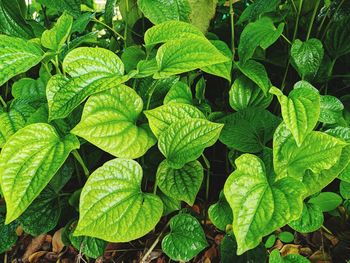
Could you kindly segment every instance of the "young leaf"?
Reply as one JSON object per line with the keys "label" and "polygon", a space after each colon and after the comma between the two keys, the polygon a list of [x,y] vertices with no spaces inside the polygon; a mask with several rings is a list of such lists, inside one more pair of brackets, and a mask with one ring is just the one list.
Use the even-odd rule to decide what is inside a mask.
{"label": "young leaf", "polygon": [[310,39],[304,42],[298,39],[293,42],[291,49],[292,66],[293,65],[303,79],[307,78],[308,79],[312,79],[316,74],[321,64],[323,57],[324,53],[323,46],[321,41],[317,39]]}
{"label": "young leaf", "polygon": [[298,146],[301,146],[305,138],[315,127],[319,118],[320,112],[320,95],[315,91],[308,88],[298,88],[291,91],[288,97],[284,95],[280,90],[275,87],[271,87],[270,93],[276,95],[281,105],[282,116],[284,121],[286,125],[293,135],[296,141]]}
{"label": "young leaf", "polygon": [[80,199],[80,216],[77,228],[74,232],[75,237],[83,235],[100,238],[107,241],[114,242],[127,242],[142,237],[153,229],[160,219],[163,212],[163,204],[159,197],[153,194],[143,193],[141,190],[142,173],[142,168],[136,161],[125,159],[114,159],[107,162],[92,173],[83,188]]}
{"label": "young leaf", "polygon": [[218,202],[210,206],[208,210],[208,214],[209,218],[216,227],[220,230],[224,231],[226,230],[226,226],[232,223],[233,217],[232,215],[232,211],[225,197],[223,192],[221,191],[220,193]]}
{"label": "young leaf", "polygon": [[253,20],[257,17],[262,15],[263,14],[274,11],[276,9],[280,2],[280,0],[272,0],[268,1],[264,0],[257,0],[244,9],[237,22],[237,24],[241,24],[249,20],[249,21]]}
{"label": "young leaf", "polygon": [[176,122],[181,120],[186,119],[196,118],[205,119],[205,117],[202,112],[195,107],[191,105],[182,103],[174,103],[176,102],[164,105],[151,110],[145,111],[144,112],[149,122],[151,130],[158,139],[161,133],[165,132],[170,125]]}
{"label": "young leaf", "polygon": [[194,257],[206,247],[208,246],[203,229],[197,219],[192,216],[188,214],[178,214],[171,219],[170,224],[170,233],[163,238],[162,245],[162,249],[166,255],[170,257],[172,260],[181,261],[189,261]]}
{"label": "young leaf", "polygon": [[267,17],[263,17],[256,21],[257,22],[250,23],[246,26],[241,34],[239,43],[238,48],[238,53],[241,63],[243,64],[250,59],[253,55],[256,48],[260,46],[261,48],[266,49],[270,46],[279,38],[283,31],[284,27],[284,23],[279,24],[278,28],[275,27],[272,20]]}
{"label": "young leaf", "polygon": [[158,167],[156,177],[156,181],[158,186],[164,194],[177,200],[184,201],[191,206],[194,204],[196,197],[202,183],[203,178],[204,174],[203,168],[200,162],[198,161],[189,162],[179,169],[174,169],[169,166],[165,159]]}
{"label": "young leaf", "polygon": [[333,210],[337,208],[342,202],[342,198],[338,194],[331,192],[321,192],[321,193],[314,197],[310,198],[309,203],[316,205],[320,208],[322,212],[328,212]]}
{"label": "young leaf", "polygon": [[168,165],[174,169],[178,169],[182,167],[187,163],[195,160],[203,153],[204,149],[211,146],[216,142],[223,127],[222,124],[215,123],[202,119],[195,118],[193,119],[182,119],[170,125],[166,132],[161,133],[158,140],[158,147],[163,154],[167,159]]}
{"label": "young leaf", "polygon": [[117,157],[128,158],[132,159],[140,157],[146,153],[148,149],[154,145],[156,141],[148,126],[144,125],[135,125],[143,108],[143,101],[134,90],[124,85],[119,85],[117,87],[92,95],[86,103],[84,108],[81,121],[71,132],[85,139],[105,151]]}
{"label": "young leaf", "polygon": [[294,241],[294,235],[292,233],[285,231],[282,232],[278,234],[278,238],[283,242],[286,243],[290,243]]}
{"label": "young leaf", "polygon": [[25,72],[37,64],[42,60],[43,56],[43,52],[38,45],[32,42],[22,39],[8,36],[4,35],[0,35],[0,86],[1,86],[10,79],[15,76],[21,73]]}
{"label": "young leaf", "polygon": [[16,227],[17,229],[18,223],[17,222],[13,222],[10,224],[5,225],[5,219],[1,213],[0,215],[0,253],[3,253],[11,249],[11,248],[16,242],[18,238],[17,234],[16,233]]}
{"label": "young leaf", "polygon": [[179,81],[172,86],[167,94],[164,99],[164,104],[173,103],[173,102],[177,103],[192,104],[192,94],[191,90],[188,85],[183,82]]}
{"label": "young leaf", "polygon": [[316,204],[308,203],[304,203],[303,208],[302,214],[301,214],[300,218],[289,223],[289,226],[295,230],[301,233],[310,233],[315,231],[319,229],[322,225],[324,221],[324,218],[323,213],[319,206]]}
{"label": "young leaf", "polygon": [[240,255],[246,251],[255,247],[261,242],[263,236],[268,235],[276,229],[281,227],[293,220],[298,219],[302,211],[302,202],[305,189],[301,183],[292,178],[286,178],[273,182],[269,175],[266,174],[263,162],[256,156],[249,154],[243,154],[235,161],[237,169],[230,175],[225,184],[224,189],[225,196],[233,211],[233,231],[237,240],[238,245],[237,254]]}
{"label": "young leaf", "polygon": [[302,256],[297,254],[289,254],[283,257],[280,254],[279,250],[277,249],[276,249],[271,252],[269,260],[269,263],[309,263],[311,262]]}
{"label": "young leaf", "polygon": [[344,106],[341,101],[337,98],[333,96],[327,95],[325,95],[320,97],[320,112],[319,121],[324,123],[331,124],[337,123],[342,117],[342,111],[344,110]]}
{"label": "young leaf", "polygon": [[1,181],[1,186],[7,207],[6,223],[10,223],[21,215],[44,188],[62,165],[72,150],[79,148],[80,145],[78,140],[75,136],[70,134],[62,139],[58,136],[54,128],[48,124],[39,123],[29,125],[21,129],[13,135],[3,148],[0,155],[1,161],[0,167]]}
{"label": "young leaf", "polygon": [[67,78],[61,75],[55,75],[48,82],[46,91],[49,109],[50,120],[64,118],[86,98],[91,95],[117,86],[121,83],[125,82],[128,78],[127,75],[123,77],[124,71],[124,65],[118,56],[109,50],[101,48],[81,47],[73,50],[66,56],[63,62],[63,67],[65,72],[70,75],[71,78]]}

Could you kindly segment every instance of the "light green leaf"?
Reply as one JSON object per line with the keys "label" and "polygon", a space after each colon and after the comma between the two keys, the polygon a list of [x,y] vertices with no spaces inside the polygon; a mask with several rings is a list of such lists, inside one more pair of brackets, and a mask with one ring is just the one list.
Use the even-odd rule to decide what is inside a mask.
{"label": "light green leaf", "polygon": [[188,0],[176,0],[172,1],[160,0],[138,0],[137,3],[140,9],[149,20],[154,24],[159,24],[166,21],[177,20],[188,22],[189,20],[189,16],[191,12],[191,7],[189,4]]}
{"label": "light green leaf", "polygon": [[214,16],[216,11],[216,7],[218,2],[218,0],[188,0],[190,4],[191,8],[192,11],[190,15],[190,19],[191,23],[197,27],[204,33],[206,33],[208,29],[211,20]]}
{"label": "light green leaf", "polygon": [[280,2],[280,0],[268,0],[270,1],[262,0],[257,0],[244,9],[237,22],[237,24],[240,24],[248,20],[250,21],[253,20],[259,16],[266,13],[270,12],[275,11]]}
{"label": "light green leaf", "polygon": [[280,122],[280,119],[266,110],[258,108],[248,108],[229,115],[221,119],[220,122],[224,123],[224,127],[220,135],[220,141],[229,147],[244,152],[251,152],[249,153],[260,152],[268,142],[272,140],[273,134]]}
{"label": "light green leaf", "polygon": [[206,247],[208,246],[203,229],[197,219],[192,216],[188,214],[180,214],[173,217],[170,222],[170,233],[163,238],[162,245],[162,249],[167,256],[169,256],[172,260],[181,261],[189,261],[194,257]]}
{"label": "light green leaf", "polygon": [[208,210],[208,214],[209,218],[211,221],[219,230],[224,231],[226,230],[226,226],[233,223],[232,222],[233,220],[232,211],[225,197],[223,192],[221,191],[220,193],[218,202],[210,206]]}
{"label": "light green leaf", "polygon": [[342,198],[338,194],[331,192],[321,192],[321,193],[314,197],[310,198],[309,203],[316,205],[320,208],[322,212],[328,212],[333,210],[337,208],[342,202]]}
{"label": "light green leaf", "polygon": [[249,107],[263,108],[267,108],[270,104],[273,98],[272,94],[268,93],[269,94],[264,95],[263,91],[253,82],[249,79],[243,75],[236,78],[229,92],[229,101],[230,105],[233,109],[237,111],[242,110]]}
{"label": "light green leaf", "polygon": [[18,238],[17,234],[16,233],[16,229],[19,223],[13,222],[11,224],[5,225],[5,219],[1,213],[0,216],[0,253],[3,253],[11,249],[11,248],[16,242]]}
{"label": "light green leaf", "polygon": [[169,104],[164,105],[151,110],[145,111],[144,112],[149,122],[151,130],[157,138],[161,135],[161,133],[165,132],[170,125],[176,122],[181,120],[186,119],[196,118],[205,119],[205,117],[202,112],[195,107],[191,105],[182,103],[178,103],[174,102]]}
{"label": "light green leaf", "polygon": [[77,228],[74,233],[75,236],[83,235],[100,238],[107,241],[114,242],[127,242],[141,237],[148,233],[155,227],[163,213],[163,204],[159,197],[153,194],[144,193],[141,191],[142,169],[138,163],[132,160],[124,159],[114,159],[107,162],[91,174],[82,191],[80,199],[80,216]]}
{"label": "light green leaf", "polygon": [[215,64],[226,62],[230,60],[225,56],[212,44],[207,39],[200,37],[193,37],[191,38],[170,40],[164,44],[158,49],[156,57],[158,68],[158,72],[153,76],[156,78],[161,78],[190,71],[199,68],[201,68]]}
{"label": "light green leaf", "polygon": [[324,217],[322,211],[318,205],[316,204],[308,203],[304,203],[303,208],[302,214],[301,214],[300,218],[289,223],[289,226],[295,230],[301,233],[310,233],[315,231],[319,229],[322,225],[324,221]]}
{"label": "light green leaf", "polygon": [[80,11],[81,0],[38,0],[38,2],[49,8],[53,8],[52,9],[60,12],[65,11],[75,17],[77,17],[79,16],[81,12]]}
{"label": "light green leaf", "polygon": [[350,183],[345,181],[341,181],[340,184],[340,190],[339,188],[341,196],[345,199],[350,199]]}
{"label": "light green leaf", "polygon": [[0,86],[1,86],[10,79],[15,76],[21,73],[25,72],[37,64],[42,60],[43,56],[43,52],[38,45],[32,42],[22,39],[8,36],[4,35],[0,35]]}
{"label": "light green leaf", "polygon": [[256,48],[260,46],[262,49],[266,49],[270,46],[279,38],[283,31],[284,27],[284,23],[279,24],[278,28],[275,27],[272,20],[267,17],[263,17],[255,22],[250,23],[246,26],[244,28],[241,34],[239,43],[238,48],[238,53],[240,61],[244,64],[248,60],[252,57],[254,53]]}
{"label": "light green leaf", "polygon": [[342,111],[344,110],[344,106],[341,101],[337,98],[333,96],[327,95],[325,95],[320,97],[320,112],[319,121],[324,123],[331,124],[337,123],[338,120],[342,118]]}
{"label": "light green leaf", "polygon": [[271,84],[264,66],[260,63],[253,60],[248,60],[247,62],[243,63],[239,62],[235,63],[236,66],[242,73],[256,84],[257,84],[262,91],[263,91],[266,97],[271,86]]}
{"label": "light green leaf", "polygon": [[129,78],[126,76],[123,77],[124,71],[124,65],[118,56],[109,50],[101,48],[81,47],[73,50],[67,54],[63,62],[63,69],[72,78],[67,78],[61,75],[56,75],[51,78],[47,85],[47,97],[49,108],[49,112],[50,120],[64,118],[85,99],[89,96],[107,89],[118,86],[121,83],[125,82]]}
{"label": "light green leaf", "polygon": [[117,157],[128,158],[132,159],[140,157],[146,153],[148,149],[157,142],[147,125],[135,125],[143,108],[143,104],[142,100],[134,90],[124,85],[119,85],[117,87],[92,95],[86,103],[84,108],[81,121],[71,132],[85,139],[105,151]]}
{"label": "light green leaf", "polygon": [[174,169],[168,165],[167,160],[164,160],[158,167],[156,177],[156,181],[158,186],[164,194],[177,200],[184,201],[191,206],[194,204],[196,197],[202,183],[203,178],[204,174],[203,168],[200,162],[198,161],[189,162],[179,169]]}
{"label": "light green leaf", "polygon": [[302,144],[305,138],[315,127],[319,118],[320,112],[320,96],[317,92],[312,90],[308,88],[298,88],[291,91],[288,97],[284,95],[280,90],[275,87],[271,87],[270,93],[276,95],[281,105],[282,116],[284,121],[286,125],[293,135],[299,147]]}
{"label": "light green leaf", "polygon": [[323,58],[324,52],[322,43],[320,40],[313,38],[315,39],[310,39],[304,42],[298,39],[294,41],[291,48],[291,52],[292,64],[302,78],[313,78],[316,74],[321,64]]}
{"label": "light green leaf", "polygon": [[286,178],[273,182],[271,176],[266,174],[264,164],[258,157],[248,154],[243,154],[235,161],[237,169],[230,175],[225,184],[224,189],[225,196],[233,211],[233,231],[237,240],[238,247],[237,254],[240,255],[246,251],[255,247],[261,242],[263,236],[268,235],[276,229],[281,227],[298,218],[302,211],[302,202],[305,189],[301,183],[292,178]]}
{"label": "light green leaf", "polygon": [[26,209],[44,188],[62,165],[72,150],[79,148],[80,145],[78,140],[75,136],[70,134],[62,139],[58,136],[54,128],[48,124],[40,123],[29,125],[21,129],[13,135],[11,139],[6,143],[1,152],[0,159],[1,188],[6,202],[7,208],[6,223],[10,223],[22,214]]}
{"label": "light green leaf", "polygon": [[72,26],[73,21],[73,17],[67,14],[68,13],[63,13],[58,19],[55,25],[49,30],[45,30],[42,35],[41,38],[41,44],[45,47],[51,50],[55,51],[59,51],[59,50],[65,42],[67,39],[70,33]]}
{"label": "light green leaf", "polygon": [[164,104],[173,103],[173,102],[177,103],[192,104],[192,94],[191,90],[188,85],[183,82],[179,81],[172,86],[167,94],[164,99]]}
{"label": "light green leaf", "polygon": [[195,118],[193,119],[182,119],[170,125],[166,132],[161,133],[158,140],[158,147],[163,154],[167,159],[168,165],[175,169],[178,169],[182,167],[187,163],[195,160],[203,153],[204,149],[211,146],[216,142],[223,127],[222,124],[215,123],[202,119]]}

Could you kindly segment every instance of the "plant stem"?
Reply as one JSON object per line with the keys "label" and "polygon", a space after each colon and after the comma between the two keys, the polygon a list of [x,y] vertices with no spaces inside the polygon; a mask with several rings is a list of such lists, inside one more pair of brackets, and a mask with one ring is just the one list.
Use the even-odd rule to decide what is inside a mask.
{"label": "plant stem", "polygon": [[328,7],[327,11],[322,20],[317,30],[317,32],[316,37],[318,38],[320,32],[323,26],[328,15],[330,11],[330,8]]}
{"label": "plant stem", "polygon": [[52,75],[48,67],[47,63],[42,63],[42,64],[49,75],[49,76],[53,76]]}
{"label": "plant stem", "polygon": [[204,154],[201,155],[205,164],[206,168],[206,184],[205,199],[205,203],[204,218],[205,218],[204,222],[206,223],[207,219],[208,203],[209,198],[210,180],[210,163],[207,158],[206,158]]}
{"label": "plant stem", "polygon": [[306,42],[309,38],[312,30],[313,25],[316,15],[320,2],[320,0],[317,0],[316,4],[313,11],[311,20],[309,26],[306,38]]}
{"label": "plant stem", "polygon": [[3,98],[2,97],[1,95],[0,97],[0,101],[4,108],[8,107],[7,106],[7,105]]}
{"label": "plant stem", "polygon": [[235,52],[235,47],[234,40],[235,38],[234,33],[235,33],[234,26],[234,17],[233,4],[233,0],[230,0],[229,3],[230,7],[229,8],[230,15],[231,29],[231,44],[232,56],[232,60],[234,60]]}
{"label": "plant stem", "polygon": [[113,29],[113,28],[101,21],[95,18],[93,18],[93,21],[102,25],[111,31],[116,35],[122,39],[123,40],[125,40],[124,36],[123,36],[119,33]]}
{"label": "plant stem", "polygon": [[283,34],[280,35],[286,40],[286,42],[290,45],[292,45],[292,42]]}
{"label": "plant stem", "polygon": [[85,175],[87,178],[90,174],[90,173],[82,158],[77,150],[73,150],[72,153],[75,158],[79,163],[83,169]]}

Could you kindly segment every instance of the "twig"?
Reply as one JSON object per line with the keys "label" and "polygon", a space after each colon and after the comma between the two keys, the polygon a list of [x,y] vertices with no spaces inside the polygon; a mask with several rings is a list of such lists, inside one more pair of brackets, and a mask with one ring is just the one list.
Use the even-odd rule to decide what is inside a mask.
{"label": "twig", "polygon": [[306,38],[306,42],[309,38],[312,30],[313,25],[316,15],[320,2],[320,0],[317,0],[316,4],[313,11],[311,20],[309,26]]}

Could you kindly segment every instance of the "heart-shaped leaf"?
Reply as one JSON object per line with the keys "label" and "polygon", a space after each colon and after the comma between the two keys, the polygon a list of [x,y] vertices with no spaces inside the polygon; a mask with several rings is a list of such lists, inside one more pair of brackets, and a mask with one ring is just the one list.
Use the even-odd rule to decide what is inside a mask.
{"label": "heart-shaped leaf", "polygon": [[301,233],[308,233],[313,232],[319,229],[322,225],[324,221],[324,218],[322,210],[320,208],[317,204],[308,203],[304,203],[303,208],[302,214],[301,214],[300,218],[289,223],[289,226],[293,228],[295,230]]}
{"label": "heart-shaped leaf", "polygon": [[232,223],[233,220],[232,211],[225,197],[223,192],[221,191],[220,193],[218,202],[210,206],[208,210],[208,214],[209,218],[216,227],[221,230],[224,231],[226,230],[226,226]]}

